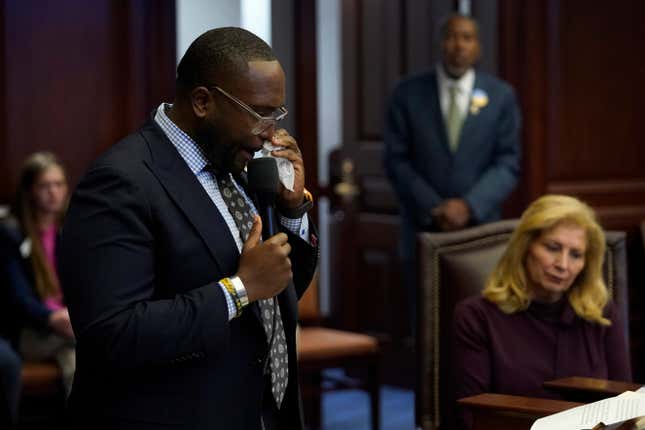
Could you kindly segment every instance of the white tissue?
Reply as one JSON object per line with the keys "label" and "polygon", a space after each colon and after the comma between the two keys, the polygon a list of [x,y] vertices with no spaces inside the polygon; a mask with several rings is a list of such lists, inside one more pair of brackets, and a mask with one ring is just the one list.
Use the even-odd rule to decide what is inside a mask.
{"label": "white tissue", "polygon": [[295,171],[292,162],[286,159],[279,157],[274,157],[270,152],[274,150],[282,149],[282,147],[273,145],[270,141],[264,141],[263,146],[260,150],[255,153],[254,158],[269,157],[274,158],[277,163],[279,178],[285,188],[292,192],[294,191]]}

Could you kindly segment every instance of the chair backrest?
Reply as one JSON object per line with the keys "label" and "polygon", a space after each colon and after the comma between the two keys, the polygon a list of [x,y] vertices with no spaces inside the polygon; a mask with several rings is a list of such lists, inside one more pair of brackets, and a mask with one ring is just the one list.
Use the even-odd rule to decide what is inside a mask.
{"label": "chair backrest", "polygon": [[[452,366],[453,312],[456,304],[464,298],[480,293],[488,276],[501,256],[513,231],[519,220],[505,220],[450,233],[419,233],[418,238],[418,283],[417,365],[418,373],[416,395],[416,424],[425,430],[438,428],[451,429],[455,413],[454,390],[451,383],[453,372]],[[604,276],[613,299],[621,311],[620,315],[627,319],[627,278],[625,236],[624,232],[606,232],[607,246],[604,267]]]}
{"label": "chair backrest", "polygon": [[298,303],[298,318],[300,322],[307,324],[320,324],[322,317],[320,310],[319,295],[319,290],[318,286],[319,280],[319,273],[317,270],[305,293],[300,299]]}
{"label": "chair backrest", "polygon": [[[644,219],[641,223],[640,228],[641,232],[642,244],[643,250],[645,250],[645,221]],[[645,261],[644,262],[645,264]]]}

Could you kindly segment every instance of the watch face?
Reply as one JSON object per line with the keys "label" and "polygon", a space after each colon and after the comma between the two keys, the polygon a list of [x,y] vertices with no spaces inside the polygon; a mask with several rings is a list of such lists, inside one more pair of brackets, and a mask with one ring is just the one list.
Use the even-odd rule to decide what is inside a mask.
{"label": "watch face", "polygon": [[311,202],[313,202],[313,197],[312,193],[305,188],[304,191],[304,195],[305,199]]}

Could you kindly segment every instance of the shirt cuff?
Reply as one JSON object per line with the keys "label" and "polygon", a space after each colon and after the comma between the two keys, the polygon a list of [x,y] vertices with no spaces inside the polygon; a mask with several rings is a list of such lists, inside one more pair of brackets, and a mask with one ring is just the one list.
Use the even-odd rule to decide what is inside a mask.
{"label": "shirt cuff", "polygon": [[293,219],[282,216],[280,216],[280,222],[282,226],[283,226],[293,233],[297,235],[309,244],[309,226],[308,217],[306,213],[302,218],[297,219]]}
{"label": "shirt cuff", "polygon": [[225,286],[220,282],[218,282],[218,284],[222,290],[226,300],[228,312],[228,321],[230,321],[236,316],[237,312],[235,305],[234,300],[230,293],[227,291]]}

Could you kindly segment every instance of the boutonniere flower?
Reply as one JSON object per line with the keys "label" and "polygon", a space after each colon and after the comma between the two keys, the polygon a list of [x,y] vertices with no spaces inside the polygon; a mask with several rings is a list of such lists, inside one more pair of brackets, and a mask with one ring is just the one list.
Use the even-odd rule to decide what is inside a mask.
{"label": "boutonniere flower", "polygon": [[481,109],[485,107],[488,103],[489,99],[487,94],[483,89],[474,88],[471,98],[470,113],[474,115],[477,115]]}
{"label": "boutonniere flower", "polygon": [[21,244],[20,243],[19,250],[21,255],[24,259],[28,258],[31,254],[31,241],[29,238],[25,238]]}

